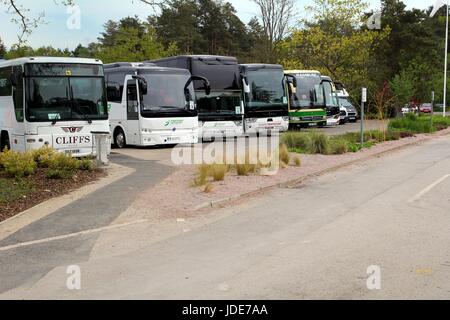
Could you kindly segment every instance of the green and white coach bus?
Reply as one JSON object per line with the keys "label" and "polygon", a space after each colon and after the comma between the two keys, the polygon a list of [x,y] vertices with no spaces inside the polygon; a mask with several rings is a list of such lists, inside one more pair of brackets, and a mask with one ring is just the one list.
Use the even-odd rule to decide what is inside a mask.
{"label": "green and white coach bus", "polygon": [[327,125],[327,111],[325,105],[324,90],[323,90],[321,73],[319,71],[301,70],[287,70],[284,74],[296,77],[297,86],[289,85],[289,107],[290,127],[305,127],[318,125],[323,126]]}

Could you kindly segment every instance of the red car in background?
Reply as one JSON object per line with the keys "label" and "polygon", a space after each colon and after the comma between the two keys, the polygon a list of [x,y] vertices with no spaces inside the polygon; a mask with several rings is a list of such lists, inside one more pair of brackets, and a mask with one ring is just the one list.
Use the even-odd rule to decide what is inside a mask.
{"label": "red car in background", "polygon": [[422,113],[432,113],[432,104],[430,103],[424,103],[420,105],[419,110]]}

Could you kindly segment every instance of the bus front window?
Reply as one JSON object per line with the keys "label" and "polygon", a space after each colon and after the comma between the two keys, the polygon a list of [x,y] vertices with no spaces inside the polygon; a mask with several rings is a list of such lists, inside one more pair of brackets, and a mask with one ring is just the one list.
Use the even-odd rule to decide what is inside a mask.
{"label": "bus front window", "polygon": [[323,107],[325,103],[324,104],[323,88],[321,84],[321,80],[320,75],[312,74],[299,74],[296,76],[297,80],[297,90],[295,94],[292,94],[291,101],[291,106],[296,109],[308,109],[314,107]]}
{"label": "bus front window", "polygon": [[31,122],[61,121],[80,120],[106,120],[108,116],[103,74],[103,69],[97,65],[46,64],[30,64],[25,67],[26,85],[26,112],[27,120]]}
{"label": "bus front window", "polygon": [[191,77],[185,74],[178,74],[157,73],[153,74],[145,74],[144,76],[148,84],[147,94],[142,97],[141,113],[143,117],[152,117],[156,113],[187,111],[196,112],[194,97],[195,97],[194,88],[192,82],[188,88],[189,94],[186,95],[184,88],[190,78]]}
{"label": "bus front window", "polygon": [[261,70],[257,71],[250,71],[248,75],[248,79],[251,90],[250,94],[246,94],[247,98],[247,107],[250,108],[268,107],[276,105],[287,107],[288,103],[285,91],[284,74],[282,70],[274,70],[270,71],[266,70]]}

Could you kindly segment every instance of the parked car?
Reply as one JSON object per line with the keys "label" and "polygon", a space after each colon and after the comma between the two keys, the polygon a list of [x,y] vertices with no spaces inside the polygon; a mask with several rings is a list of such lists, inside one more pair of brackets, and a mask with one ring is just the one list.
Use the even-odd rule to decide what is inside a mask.
{"label": "parked car", "polygon": [[348,113],[347,109],[343,106],[341,104],[340,109],[340,119],[339,124],[342,125],[346,124],[348,121]]}
{"label": "parked car", "polygon": [[433,107],[431,103],[424,103],[420,105],[419,109],[421,113],[432,113],[433,109]]}
{"label": "parked car", "polygon": [[417,113],[418,111],[418,107],[414,106],[415,105],[406,104],[402,109],[403,116],[404,115],[413,113]]}
{"label": "parked car", "polygon": [[355,107],[350,101],[348,97],[339,97],[339,99],[340,105],[346,109],[346,122],[357,122],[359,115],[356,108]]}

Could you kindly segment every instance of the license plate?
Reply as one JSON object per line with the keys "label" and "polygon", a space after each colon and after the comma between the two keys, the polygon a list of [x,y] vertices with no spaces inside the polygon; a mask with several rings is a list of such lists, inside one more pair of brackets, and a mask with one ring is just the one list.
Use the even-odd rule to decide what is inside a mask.
{"label": "license plate", "polygon": [[82,152],[78,149],[76,150],[65,150],[65,154],[71,155],[74,154],[78,154]]}
{"label": "license plate", "polygon": [[168,137],[167,140],[169,142],[177,142],[181,141],[181,138],[179,137]]}

